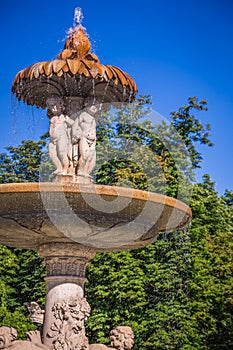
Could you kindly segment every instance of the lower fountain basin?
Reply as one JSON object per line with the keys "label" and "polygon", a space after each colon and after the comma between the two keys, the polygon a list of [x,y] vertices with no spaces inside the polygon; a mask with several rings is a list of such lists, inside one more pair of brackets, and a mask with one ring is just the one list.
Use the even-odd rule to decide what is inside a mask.
{"label": "lower fountain basin", "polygon": [[89,185],[73,183],[17,183],[0,185],[0,243],[10,246],[31,249],[36,249],[42,244],[57,242],[64,243],[73,242],[92,247],[97,251],[114,251],[141,248],[156,240],[159,232],[172,231],[183,228],[191,222],[191,210],[187,205],[175,199],[159,194],[127,188],[97,185]]}

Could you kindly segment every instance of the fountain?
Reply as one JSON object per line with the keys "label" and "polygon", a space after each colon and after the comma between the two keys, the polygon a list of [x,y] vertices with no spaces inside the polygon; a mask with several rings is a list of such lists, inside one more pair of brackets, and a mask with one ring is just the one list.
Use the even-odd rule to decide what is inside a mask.
{"label": "fountain", "polygon": [[[28,332],[28,341],[17,340],[17,333],[13,328],[0,327],[0,349],[52,349],[56,350],[107,349],[105,345],[97,344],[89,345],[85,332],[84,322],[90,313],[90,307],[84,296],[85,269],[97,252],[128,250],[144,247],[156,240],[158,233],[180,229],[189,224],[191,219],[190,208],[178,200],[159,194],[128,188],[94,185],[90,174],[95,165],[96,124],[103,105],[115,102],[133,102],[137,92],[136,84],[130,76],[117,67],[101,64],[97,56],[90,51],[91,46],[85,30],[81,23],[82,17],[81,8],[76,8],[75,13],[75,27],[71,29],[63,51],[58,55],[58,59],[47,62],[39,62],[19,72],[16,76],[12,86],[12,91],[18,99],[29,105],[33,105],[45,109],[50,120],[50,133],[49,154],[55,167],[52,182],[4,184],[0,185],[0,242],[9,246],[37,250],[44,259],[47,271],[46,281],[47,287],[45,313],[34,302],[29,307],[33,317],[44,326],[42,336],[37,332]],[[131,349],[133,345],[133,334],[130,327],[120,325],[110,333],[112,349]]]}

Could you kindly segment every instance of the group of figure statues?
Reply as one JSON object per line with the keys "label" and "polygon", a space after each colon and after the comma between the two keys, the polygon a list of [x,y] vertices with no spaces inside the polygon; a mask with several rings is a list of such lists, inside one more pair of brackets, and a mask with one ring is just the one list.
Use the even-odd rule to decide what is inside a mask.
{"label": "group of figure statues", "polygon": [[[27,336],[28,340],[18,340],[17,337],[18,337],[17,332],[15,328],[3,326],[4,327],[0,327],[0,349],[11,350],[54,350],[58,349],[55,344],[52,348],[42,344],[40,331],[33,331],[27,332]],[[129,350],[133,348],[134,342],[134,335],[131,328],[127,326],[119,326],[111,331],[110,334],[111,347],[101,344],[95,344],[87,345],[86,349],[93,350]],[[60,349],[67,350],[74,350],[79,349],[79,344],[74,345],[70,346],[63,345]]]}
{"label": "group of figure statues", "polygon": [[65,115],[65,105],[63,99],[60,97],[52,97],[47,99],[46,103],[48,108],[47,115],[50,120],[50,132],[49,155],[56,168],[53,175],[78,175],[88,177],[95,165],[96,161],[96,153],[95,149],[96,143],[96,122],[99,116],[100,106],[98,102],[91,99],[85,100],[84,107],[81,112],[76,112],[71,116]]}
{"label": "group of figure statues", "polygon": [[[84,322],[90,314],[90,307],[85,298],[78,297],[69,300],[65,300],[55,303],[53,307],[53,313],[55,317],[55,320],[47,336],[53,340],[51,347],[42,343],[41,334],[42,328],[41,330],[31,331],[27,332],[27,340],[18,340],[18,335],[15,328],[4,326],[0,327],[0,349],[19,350],[129,350],[133,348],[134,342],[134,335],[130,326],[118,326],[110,332],[110,338],[111,348],[103,344],[89,344],[88,339],[85,335],[85,331]],[[35,302],[26,304],[26,305],[30,313],[30,320],[35,323],[43,325],[44,319],[44,310]]]}
{"label": "group of figure statues", "polygon": [[110,332],[110,335],[111,347],[107,347],[106,345],[100,344],[93,344],[89,345],[89,350],[129,350],[133,348],[134,342],[134,335],[132,330],[131,327],[127,326],[118,326]]}

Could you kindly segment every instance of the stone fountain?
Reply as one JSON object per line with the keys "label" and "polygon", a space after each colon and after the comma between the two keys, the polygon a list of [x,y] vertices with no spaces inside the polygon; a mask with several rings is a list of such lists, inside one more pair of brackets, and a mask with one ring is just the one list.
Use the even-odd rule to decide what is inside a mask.
{"label": "stone fountain", "polygon": [[[47,110],[47,115],[50,120],[50,133],[49,154],[55,166],[52,182],[0,184],[0,243],[10,246],[37,250],[44,259],[47,271],[46,283],[47,287],[45,313],[42,312],[36,303],[29,306],[33,318],[43,325],[41,335],[37,332],[28,332],[28,341],[17,340],[17,333],[13,328],[0,327],[0,349],[52,349],[56,350],[107,349],[105,345],[97,344],[89,345],[85,332],[84,322],[90,314],[90,307],[84,296],[85,270],[97,252],[128,250],[144,247],[156,240],[158,233],[180,229],[189,224],[191,219],[190,208],[178,200],[154,193],[126,188],[97,185],[93,184],[90,174],[95,165],[96,126],[102,106],[116,102],[133,102],[137,92],[136,84],[130,76],[117,67],[101,64],[97,56],[90,51],[91,46],[85,30],[81,23],[82,13],[79,7],[75,11],[76,26],[70,31],[64,48],[56,60],[37,63],[19,72],[16,76],[12,86],[12,91],[18,99],[29,105],[34,105]],[[111,332],[112,349],[131,349],[133,345],[133,333],[129,326],[120,326]]]}

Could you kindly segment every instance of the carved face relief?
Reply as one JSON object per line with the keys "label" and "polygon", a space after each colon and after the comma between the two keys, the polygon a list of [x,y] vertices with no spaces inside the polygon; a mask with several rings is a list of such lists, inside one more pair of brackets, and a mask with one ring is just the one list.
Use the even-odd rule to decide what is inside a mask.
{"label": "carved face relief", "polygon": [[85,298],[78,297],[69,300],[65,300],[57,303],[52,307],[53,314],[56,319],[47,335],[48,337],[53,338],[53,345],[55,350],[72,349],[83,350],[88,349],[88,341],[85,334],[84,320],[89,316],[90,312],[90,307]]}
{"label": "carved face relief", "polygon": [[96,106],[94,105],[93,105],[89,107],[88,106],[87,111],[90,112],[91,114],[95,114],[97,111],[98,110]]}
{"label": "carved face relief", "polygon": [[131,328],[127,326],[120,326],[110,332],[110,334],[111,346],[117,349],[118,350],[129,350],[133,347],[134,343],[134,336],[133,332]]}
{"label": "carved face relief", "polygon": [[0,349],[7,349],[11,344],[17,337],[17,331],[13,328],[8,327],[4,326],[2,327],[0,327]]}
{"label": "carved face relief", "polygon": [[111,332],[110,341],[111,339],[111,346],[112,346],[117,349],[121,350],[125,349],[123,347],[124,338],[123,334],[121,334],[115,330]]}
{"label": "carved face relief", "polygon": [[3,349],[9,345],[10,344],[6,344],[6,337],[4,335],[0,335],[0,349]]}
{"label": "carved face relief", "polygon": [[127,350],[132,348],[134,344],[134,340],[131,338],[129,338],[125,340],[125,349]]}

